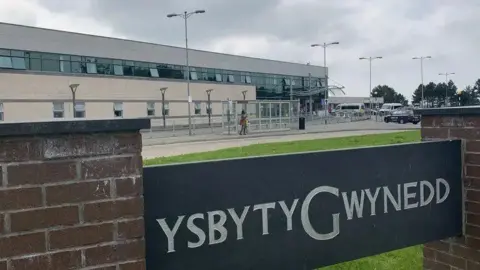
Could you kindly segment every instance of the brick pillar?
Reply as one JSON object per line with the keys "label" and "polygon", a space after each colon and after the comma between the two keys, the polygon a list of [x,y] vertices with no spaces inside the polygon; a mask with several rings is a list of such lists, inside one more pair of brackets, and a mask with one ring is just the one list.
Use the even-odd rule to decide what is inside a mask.
{"label": "brick pillar", "polygon": [[141,138],[139,130],[151,126],[148,119],[123,119],[119,120],[69,121],[37,123],[16,123],[0,124],[0,270],[52,270],[85,269],[122,270],[144,269],[144,243]]}
{"label": "brick pillar", "polygon": [[463,143],[464,160],[463,164],[464,194],[464,235],[460,237],[442,240],[437,242],[429,243],[424,246],[424,269],[435,270],[455,270],[459,269],[464,270],[480,270],[480,107],[459,107],[455,108],[423,109],[418,111],[422,116],[422,126],[421,131],[422,139],[426,140],[449,139],[461,139]]}

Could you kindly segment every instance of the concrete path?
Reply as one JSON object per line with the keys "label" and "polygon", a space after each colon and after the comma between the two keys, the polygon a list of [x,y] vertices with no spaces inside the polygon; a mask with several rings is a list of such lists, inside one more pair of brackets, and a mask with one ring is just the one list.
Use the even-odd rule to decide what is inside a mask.
{"label": "concrete path", "polygon": [[162,157],[180,155],[190,153],[204,152],[217,150],[227,148],[245,146],[255,144],[301,140],[319,139],[326,138],[340,137],[373,134],[398,132],[399,131],[405,131],[405,129],[398,129],[389,128],[382,130],[378,129],[374,130],[338,131],[322,132],[302,134],[285,134],[281,136],[248,137],[244,137],[235,139],[211,141],[207,142],[203,141],[199,142],[188,142],[158,145],[144,145],[142,154],[144,159],[148,159],[158,157]]}
{"label": "concrete path", "polygon": [[351,131],[385,130],[418,130],[421,125],[388,123],[372,121],[369,120],[365,121],[354,122],[323,125],[312,125],[307,127],[306,130],[296,130],[250,134],[245,136],[241,136],[235,133],[231,135],[209,134],[201,134],[190,136],[186,135],[172,137],[174,136],[167,137],[161,132],[143,133],[143,145],[148,146],[184,143],[201,142],[203,143],[208,142],[217,142],[227,140],[247,140],[251,138],[285,137],[291,135],[299,135],[323,133]]}

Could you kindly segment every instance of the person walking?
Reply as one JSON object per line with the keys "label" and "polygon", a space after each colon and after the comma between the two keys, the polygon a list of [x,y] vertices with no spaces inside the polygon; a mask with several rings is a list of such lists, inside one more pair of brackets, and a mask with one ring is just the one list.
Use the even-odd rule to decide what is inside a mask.
{"label": "person walking", "polygon": [[242,135],[246,135],[246,130],[247,128],[248,118],[246,113],[243,109],[241,113],[240,123],[241,129],[239,134]]}

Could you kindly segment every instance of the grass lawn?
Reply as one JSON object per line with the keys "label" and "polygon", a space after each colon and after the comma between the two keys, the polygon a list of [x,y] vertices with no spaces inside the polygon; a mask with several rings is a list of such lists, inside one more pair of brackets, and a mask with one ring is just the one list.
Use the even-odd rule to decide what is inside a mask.
{"label": "grass lawn", "polygon": [[[356,136],[315,140],[295,141],[278,143],[262,144],[257,144],[243,147],[223,149],[222,150],[200,153],[196,153],[170,157],[163,157],[143,161],[145,165],[165,164],[230,158],[254,156],[278,154],[309,151],[338,149],[401,143],[416,142],[420,141],[420,131],[408,131],[404,132],[370,135]],[[322,270],[422,270],[422,259],[423,255],[421,246],[399,250],[333,266],[322,268]]]}

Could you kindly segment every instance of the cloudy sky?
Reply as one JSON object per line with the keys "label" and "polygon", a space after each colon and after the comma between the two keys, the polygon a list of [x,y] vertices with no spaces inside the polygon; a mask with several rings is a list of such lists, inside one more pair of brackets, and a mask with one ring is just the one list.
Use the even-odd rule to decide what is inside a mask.
{"label": "cloudy sky", "polygon": [[323,65],[323,49],[311,48],[309,44],[337,41],[341,44],[329,48],[327,52],[327,65],[330,69],[330,77],[345,86],[348,96],[367,96],[369,91],[369,61],[359,61],[358,57],[383,56],[383,60],[375,60],[372,65],[373,86],[386,83],[409,98],[420,82],[420,62],[411,58],[415,56],[431,55],[432,59],[424,61],[424,81],[444,81],[446,77],[438,76],[439,72],[455,72],[452,78],[460,89],[472,83],[479,77],[480,47],[480,0],[254,0],[30,0],[0,0],[0,21],[63,30],[131,39],[178,46],[183,46],[183,23],[178,19],[167,19],[165,14],[187,10],[205,9],[206,13],[191,18],[189,25],[190,44],[192,48],[257,57],[296,62]]}

